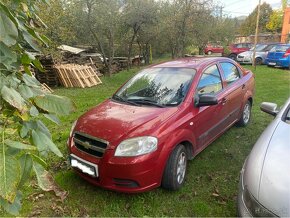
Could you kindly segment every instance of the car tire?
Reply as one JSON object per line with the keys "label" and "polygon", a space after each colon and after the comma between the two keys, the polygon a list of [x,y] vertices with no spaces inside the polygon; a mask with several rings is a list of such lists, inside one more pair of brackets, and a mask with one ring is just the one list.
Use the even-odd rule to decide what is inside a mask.
{"label": "car tire", "polygon": [[207,54],[207,55],[211,55],[212,53],[212,51],[208,51]]}
{"label": "car tire", "polygon": [[235,54],[230,54],[228,57],[233,60],[236,60],[237,59],[237,55]]}
{"label": "car tire", "polygon": [[248,125],[250,121],[251,117],[251,110],[252,106],[250,101],[247,101],[243,108],[243,110],[240,118],[237,122],[237,125],[241,127],[244,127]]}
{"label": "car tire", "polygon": [[186,172],[187,166],[187,160],[188,158],[186,150],[184,146],[184,145],[179,144],[181,145],[176,146],[175,148],[170,155],[169,159],[168,160],[163,174],[162,183],[162,187],[166,189],[174,191],[179,189],[183,186],[185,179]]}
{"label": "car tire", "polygon": [[263,61],[261,58],[256,58],[255,60],[255,64],[258,65],[262,65]]}

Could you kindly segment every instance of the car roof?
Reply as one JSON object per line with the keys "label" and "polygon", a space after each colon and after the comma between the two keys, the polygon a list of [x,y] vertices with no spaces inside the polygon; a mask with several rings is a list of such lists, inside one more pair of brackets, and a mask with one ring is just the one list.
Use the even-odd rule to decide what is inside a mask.
{"label": "car roof", "polygon": [[211,64],[211,63],[219,61],[223,61],[232,62],[232,60],[228,58],[222,57],[191,57],[187,58],[184,58],[166,62],[159,64],[151,66],[152,67],[156,68],[165,67],[187,68],[192,68],[197,69],[205,65]]}

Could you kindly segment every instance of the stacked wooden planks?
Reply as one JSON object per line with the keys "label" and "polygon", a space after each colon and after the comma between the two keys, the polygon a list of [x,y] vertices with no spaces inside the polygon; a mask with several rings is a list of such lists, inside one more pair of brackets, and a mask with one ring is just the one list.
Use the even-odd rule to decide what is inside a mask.
{"label": "stacked wooden planks", "polygon": [[56,70],[58,74],[60,81],[61,82],[63,86],[68,87],[81,87],[79,88],[91,87],[102,83],[95,71],[91,66],[82,65],[70,64],[61,64],[59,65],[55,65],[54,67]]}
{"label": "stacked wooden planks", "polygon": [[45,83],[49,86],[51,87],[55,87],[60,85],[59,79],[57,73],[53,67],[55,63],[51,56],[44,56],[40,58],[40,61],[45,71],[44,72],[40,72],[40,71],[36,69],[35,75],[38,81],[42,82],[40,83]]}

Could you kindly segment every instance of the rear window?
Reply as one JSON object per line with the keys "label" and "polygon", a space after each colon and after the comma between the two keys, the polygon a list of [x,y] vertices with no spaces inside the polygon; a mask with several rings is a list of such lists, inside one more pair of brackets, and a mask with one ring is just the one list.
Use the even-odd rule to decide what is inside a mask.
{"label": "rear window", "polygon": [[286,52],[286,49],[287,51],[290,47],[290,45],[278,45],[274,47],[269,51],[274,52]]}

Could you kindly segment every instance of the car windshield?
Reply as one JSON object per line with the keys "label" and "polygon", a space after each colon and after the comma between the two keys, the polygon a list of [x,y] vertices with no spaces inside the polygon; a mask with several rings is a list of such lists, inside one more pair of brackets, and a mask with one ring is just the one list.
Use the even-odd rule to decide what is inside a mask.
{"label": "car windshield", "polygon": [[142,71],[136,75],[123,86],[112,98],[118,101],[134,104],[162,107],[169,106],[175,106],[181,103],[185,97],[190,87],[193,78],[196,72],[194,69],[182,68],[150,68]]}
{"label": "car windshield", "polygon": [[286,50],[290,48],[290,45],[278,45],[274,47],[269,51],[272,52],[286,52]]}
{"label": "car windshield", "polygon": [[[264,50],[267,46],[268,45],[262,44],[257,44],[256,47],[256,51],[259,52]],[[255,47],[254,45],[250,50],[253,51]]]}

